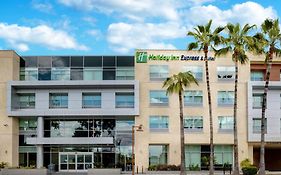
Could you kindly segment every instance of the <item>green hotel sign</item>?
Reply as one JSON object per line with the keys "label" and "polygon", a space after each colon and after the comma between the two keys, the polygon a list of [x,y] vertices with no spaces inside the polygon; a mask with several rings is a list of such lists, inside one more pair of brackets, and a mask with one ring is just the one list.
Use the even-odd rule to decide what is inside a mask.
{"label": "green hotel sign", "polygon": [[[147,60],[164,61],[204,61],[204,56],[194,55],[183,55],[185,54],[179,55],[165,55],[161,54],[157,55],[151,54],[147,55],[149,54],[146,52],[136,52],[136,63],[146,63],[149,61]],[[209,62],[210,61],[214,61],[216,59],[213,57],[208,57]]]}

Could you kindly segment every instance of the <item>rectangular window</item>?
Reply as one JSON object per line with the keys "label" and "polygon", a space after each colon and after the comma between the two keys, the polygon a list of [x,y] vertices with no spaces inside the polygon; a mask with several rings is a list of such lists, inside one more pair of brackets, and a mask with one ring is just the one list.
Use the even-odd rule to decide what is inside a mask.
{"label": "rectangular window", "polygon": [[233,105],[234,103],[234,92],[232,91],[218,91],[218,106]]}
{"label": "rectangular window", "polygon": [[34,109],[35,107],[35,93],[22,93],[20,94],[19,95],[19,108],[22,109],[28,109],[26,108]]}
{"label": "rectangular window", "polygon": [[115,80],[116,76],[116,72],[115,68],[103,68],[103,80]]}
{"label": "rectangular window", "polygon": [[150,92],[150,105],[155,106],[168,106],[169,102],[169,99],[167,95],[166,96],[166,91],[157,90],[153,90],[151,91]]}
{"label": "rectangular window", "polygon": [[83,72],[83,76],[84,80],[102,80],[103,78],[103,73],[101,68],[84,68]]}
{"label": "rectangular window", "polygon": [[168,163],[168,145],[149,145],[149,165],[164,165]]}
{"label": "rectangular window", "polygon": [[70,69],[68,68],[52,68],[52,70],[51,74],[52,80],[70,80]]}
{"label": "rectangular window", "polygon": [[43,81],[47,80],[51,80],[51,68],[39,68],[38,71],[38,80],[45,80]]}
{"label": "rectangular window", "polygon": [[49,96],[49,108],[68,108],[68,94],[66,93],[50,93]]}
{"label": "rectangular window", "polygon": [[168,116],[150,116],[149,121],[150,131],[165,131],[167,132],[169,128],[169,125]]}
{"label": "rectangular window", "polygon": [[[261,133],[261,118],[253,118],[253,133]],[[267,120],[265,117],[265,132],[267,132]]]}
{"label": "rectangular window", "polygon": [[120,67],[116,69],[116,80],[134,80],[134,68],[132,67],[133,68],[129,67],[125,67],[121,68]]}
{"label": "rectangular window", "polygon": [[235,67],[233,66],[230,66],[226,67],[217,67],[217,72],[218,80],[234,80],[235,78]]}
{"label": "rectangular window", "polygon": [[254,108],[262,108],[263,94],[261,93],[253,93],[253,105],[252,103],[253,107]]}
{"label": "rectangular window", "polygon": [[214,148],[214,153],[216,160],[216,164],[223,165],[223,164],[227,163],[232,165],[233,163],[233,146],[231,145],[215,145]]}
{"label": "rectangular window", "polygon": [[203,117],[201,116],[188,116],[184,118],[184,129],[187,131],[202,131],[203,129]]}
{"label": "rectangular window", "polygon": [[59,56],[55,57],[52,57],[52,67],[70,67],[70,57],[68,56]]}
{"label": "rectangular window", "polygon": [[34,81],[38,80],[38,68],[25,68],[24,71],[24,78],[25,76],[24,80],[29,81]]}
{"label": "rectangular window", "polygon": [[71,68],[70,75],[70,79],[73,80],[83,80],[83,68]]}
{"label": "rectangular window", "polygon": [[169,69],[168,65],[150,65],[149,70],[150,68],[150,80],[154,81],[154,80],[158,81],[162,81],[166,79],[169,75]]}
{"label": "rectangular window", "polygon": [[264,73],[261,71],[251,71],[251,81],[263,81],[264,79]]}
{"label": "rectangular window", "polygon": [[185,91],[184,94],[184,105],[187,106],[202,106],[203,104],[203,92],[201,91],[197,91],[191,90],[193,91]]}
{"label": "rectangular window", "polygon": [[115,100],[116,108],[134,108],[134,93],[119,92],[115,94]]}
{"label": "rectangular window", "polygon": [[218,122],[219,128],[219,132],[228,132],[228,131],[232,132],[234,128],[234,123],[233,116],[218,116],[218,120],[219,124]]}
{"label": "rectangular window", "polygon": [[101,108],[101,93],[83,93],[82,96],[82,101],[83,99],[82,106],[84,108]]}
{"label": "rectangular window", "polygon": [[198,81],[202,81],[203,77],[203,67],[201,66],[184,66],[184,71],[191,71],[193,75]]}
{"label": "rectangular window", "polygon": [[201,145],[185,145],[185,161],[186,159],[185,163],[187,164],[184,166],[190,170],[191,170],[193,169],[189,169],[193,166],[198,166],[200,169],[201,165]]}
{"label": "rectangular window", "polygon": [[19,122],[19,130],[21,131],[36,130],[37,128],[37,120],[35,119],[20,119]]}

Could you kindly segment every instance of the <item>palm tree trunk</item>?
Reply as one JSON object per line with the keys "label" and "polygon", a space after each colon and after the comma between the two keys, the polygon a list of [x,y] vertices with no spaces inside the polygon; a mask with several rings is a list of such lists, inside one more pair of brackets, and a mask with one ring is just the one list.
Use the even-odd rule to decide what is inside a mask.
{"label": "palm tree trunk", "polygon": [[239,171],[238,154],[238,142],[237,125],[237,94],[238,78],[238,62],[236,57],[235,64],[235,82],[234,99],[234,116],[233,120],[234,130],[234,169],[233,174],[235,175],[239,175]]}
{"label": "palm tree trunk", "polygon": [[267,66],[266,73],[265,84],[263,98],[262,105],[262,109],[261,126],[261,139],[260,156],[260,164],[259,175],[265,175],[265,139],[265,112],[267,104],[267,96],[269,83],[270,73],[272,65],[273,55],[273,48],[271,47],[270,46],[269,57],[267,61]]}
{"label": "palm tree trunk", "polygon": [[185,170],[185,151],[184,134],[183,117],[183,107],[182,96],[182,92],[179,92],[179,100],[180,106],[179,104],[180,110],[180,137],[181,153],[181,160],[180,171],[180,175],[186,175]]}
{"label": "palm tree trunk", "polygon": [[209,76],[208,59],[208,48],[205,48],[204,50],[205,56],[205,60],[204,58],[205,64],[205,71],[207,87],[208,99],[209,116],[210,128],[210,159],[209,166],[210,164],[209,171],[209,175],[214,175],[214,152],[213,135],[213,128],[212,111],[211,94],[210,85]]}

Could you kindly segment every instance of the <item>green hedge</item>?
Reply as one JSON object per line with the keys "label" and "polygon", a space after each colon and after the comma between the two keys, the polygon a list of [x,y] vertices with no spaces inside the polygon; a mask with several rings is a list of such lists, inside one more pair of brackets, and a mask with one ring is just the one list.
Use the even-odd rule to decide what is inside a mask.
{"label": "green hedge", "polygon": [[247,166],[242,168],[243,175],[256,175],[258,170],[257,167],[256,167],[252,165],[251,166]]}
{"label": "green hedge", "polygon": [[178,165],[179,166],[175,165],[152,165],[148,167],[148,170],[151,171],[178,171],[180,170],[180,166]]}

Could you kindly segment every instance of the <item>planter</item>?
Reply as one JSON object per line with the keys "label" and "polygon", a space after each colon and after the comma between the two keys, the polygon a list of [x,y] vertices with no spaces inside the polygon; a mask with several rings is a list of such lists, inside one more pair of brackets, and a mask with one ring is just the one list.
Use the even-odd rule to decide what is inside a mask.
{"label": "planter", "polygon": [[12,169],[4,168],[6,169],[1,169],[0,174],[1,175],[47,175],[47,169]]}
{"label": "planter", "polygon": [[171,175],[169,174],[173,175],[180,174],[180,171],[147,171],[146,175],[147,174],[162,174]]}
{"label": "planter", "polygon": [[121,173],[121,169],[114,168],[104,169],[100,168],[102,169],[88,169],[88,175],[120,175]]}

